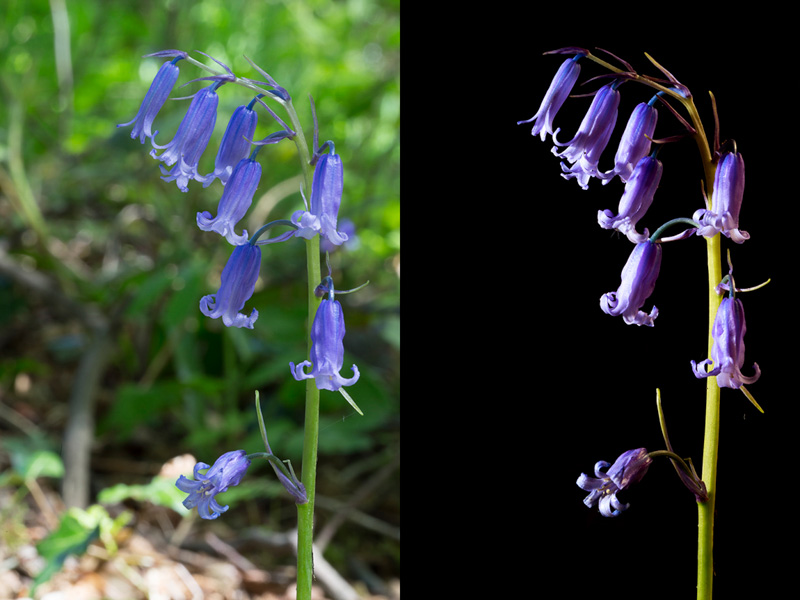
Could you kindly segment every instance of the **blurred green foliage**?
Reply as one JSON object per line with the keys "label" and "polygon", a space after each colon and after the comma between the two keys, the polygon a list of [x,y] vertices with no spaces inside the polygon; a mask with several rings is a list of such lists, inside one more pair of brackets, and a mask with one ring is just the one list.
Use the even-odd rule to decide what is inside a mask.
{"label": "blurred green foliage", "polygon": [[[157,464],[186,451],[209,463],[227,449],[261,450],[253,403],[253,390],[259,389],[271,445],[280,456],[300,463],[304,385],[291,378],[288,364],[305,359],[305,245],[300,241],[264,247],[261,279],[245,310],[258,309],[260,316],[254,330],[229,330],[198,312],[199,298],[216,291],[231,248],[222,238],[199,230],[194,223],[197,210],[215,211],[221,189],[218,181],[206,189],[193,181],[187,194],[161,179],[158,164],[121,123],[131,120],[163,59],[141,57],[157,50],[178,48],[213,66],[197,49],[229,65],[237,75],[258,79],[245,54],[291,92],[310,144],[313,130],[308,95],[314,96],[322,142],[333,139],[345,165],[345,192],[339,218],[354,221],[359,244],[331,255],[336,288],[348,289],[370,280],[365,290],[341,298],[347,322],[345,373],[356,362],[363,376],[350,392],[366,416],[359,417],[338,394],[323,392],[319,494],[341,494],[334,470],[362,457],[394,455],[398,450],[399,392],[399,0],[283,1],[138,0],[71,2],[63,0],[6,0],[0,8],[0,79],[5,106],[0,113],[0,251],[5,267],[0,273],[0,401],[21,418],[18,423],[0,418],[0,432],[5,438],[45,430],[58,441],[78,361],[90,341],[95,314],[112,326],[113,345],[97,391],[95,457]],[[264,168],[261,185],[243,227],[252,232],[267,221],[290,217],[301,205],[296,147],[287,141],[263,149],[258,157]],[[221,89],[216,129],[199,171],[210,172],[221,135],[234,108],[253,97],[246,89],[230,84]],[[169,100],[156,122],[160,141],[171,139],[189,101]],[[137,483],[137,474],[123,470],[105,473],[104,484]],[[178,85],[208,74],[183,61]],[[262,109],[256,136],[260,139],[278,128]],[[174,91],[173,97],[189,96],[201,82]]]}

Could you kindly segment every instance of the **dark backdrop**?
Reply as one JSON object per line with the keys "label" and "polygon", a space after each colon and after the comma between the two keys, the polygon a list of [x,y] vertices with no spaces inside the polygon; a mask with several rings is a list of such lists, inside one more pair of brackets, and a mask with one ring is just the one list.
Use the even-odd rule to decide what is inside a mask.
{"label": "dark backdrop", "polygon": [[[746,163],[747,180],[740,225],[752,238],[741,246],[724,239],[723,252],[730,247],[739,287],[748,287],[772,279],[766,288],[742,295],[747,319],[745,375],[758,362],[762,379],[748,387],[766,412],[762,415],[737,391],[723,388],[715,551],[715,597],[767,597],[787,584],[785,540],[795,534],[791,452],[797,411],[791,364],[796,336],[790,242],[797,216],[793,168],[792,66],[780,56],[789,43],[772,27],[768,43],[753,36],[758,15],[730,24],[717,18],[694,22],[669,11],[607,15],[612,8],[566,6],[480,12],[464,25],[435,32],[446,37],[442,62],[412,61],[405,103],[418,109],[417,94],[424,94],[424,113],[414,112],[414,151],[405,155],[427,177],[414,184],[427,197],[425,213],[406,206],[406,222],[426,240],[412,254],[408,278],[440,290],[436,304],[421,303],[430,336],[410,343],[441,381],[442,389],[425,413],[427,439],[447,452],[436,454],[419,442],[420,469],[405,472],[407,493],[422,472],[434,473],[423,497],[423,506],[460,506],[468,517],[452,521],[452,535],[465,540],[471,582],[515,591],[495,597],[575,597],[609,592],[618,598],[695,597],[697,505],[664,458],[654,463],[645,479],[620,497],[632,505],[620,518],[607,519],[582,504],[585,493],[574,484],[580,473],[631,448],[663,449],[654,398],[659,387],[675,451],[702,463],[705,383],[694,378],[689,361],[706,359],[706,244],[695,238],[666,245],[657,287],[645,306],[661,309],[654,328],[629,326],[599,310],[600,295],[616,289],[632,243],[597,225],[597,210],[616,208],[624,186],[618,179],[603,187],[594,179],[586,191],[560,177],[559,160],[550,153],[551,143],[530,136],[530,125],[514,124],[533,115],[563,58],[542,53],[564,46],[602,47],[627,60],[638,72],[659,75],[644,55],[646,51],[692,90],[709,135],[714,135],[709,90],[717,97],[722,139],[735,139]],[[701,166],[694,142],[689,138],[661,150],[664,174],[652,208],[641,224],[649,229],[702,207]],[[599,165],[610,170],[619,137],[633,107],[653,95],[644,85],[624,83],[617,129]],[[570,99],[555,121],[565,141],[575,132],[591,99]],[[661,107],[656,137],[681,133],[680,123]],[[605,71],[584,60],[580,83]],[[448,540],[442,534],[431,559],[447,554]],[[443,524],[439,511],[428,508],[435,532]],[[598,81],[575,91],[597,90]]]}

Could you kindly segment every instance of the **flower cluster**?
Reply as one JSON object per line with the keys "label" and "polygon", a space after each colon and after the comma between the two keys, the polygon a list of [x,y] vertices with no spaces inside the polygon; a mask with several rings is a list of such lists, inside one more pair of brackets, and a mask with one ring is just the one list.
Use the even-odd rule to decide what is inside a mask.
{"label": "flower cluster", "polygon": [[[318,145],[318,130],[313,101],[311,106],[314,119],[314,146],[310,152],[302,144],[301,158],[314,167],[309,200],[288,219],[265,224],[251,236],[246,229],[237,231],[252,203],[261,180],[263,170],[257,156],[263,147],[287,139],[296,141],[296,134],[263,100],[270,99],[282,106],[296,123],[297,116],[288,92],[264,71],[252,63],[266,81],[258,81],[237,77],[227,65],[204,54],[224,69],[221,73],[191,58],[187,52],[166,49],[146,56],[168,58],[159,69],[134,119],[117,127],[132,126],[131,137],[151,144],[150,156],[158,162],[164,181],[175,182],[181,192],[187,192],[192,180],[207,188],[217,179],[223,189],[215,213],[205,210],[197,212],[196,223],[200,230],[217,234],[234,248],[221,274],[221,283],[217,292],[203,297],[199,304],[200,311],[209,318],[222,320],[224,326],[253,329],[259,315],[255,307],[247,315],[244,306],[254,293],[261,269],[261,246],[297,238],[309,240],[319,236],[321,246],[330,251],[348,241],[354,230],[348,224],[339,230],[338,215],[344,188],[343,162],[331,140]],[[326,289],[329,298],[322,301],[312,324],[310,359],[289,367],[296,380],[315,378],[317,388],[336,391],[355,383],[359,377],[358,368],[353,364],[353,378],[347,379],[339,375],[343,362],[344,320],[340,303],[335,301],[332,280]],[[202,518],[213,519],[228,509],[216,503],[215,496],[240,482],[251,462],[242,450],[223,454],[212,467],[199,462],[194,469],[194,482],[182,476],[176,486],[190,495],[183,504],[188,508],[197,507]],[[172,140],[162,145],[156,142],[155,120],[179,80],[179,61],[186,61],[213,74],[191,81],[207,81],[207,85],[189,97],[191,101]],[[220,89],[227,84],[235,84],[257,93],[252,99],[236,108],[229,119],[216,154],[213,172],[203,174],[200,169],[200,161],[211,139],[217,119]],[[304,487],[270,451],[263,431],[268,453],[262,453],[272,464],[280,481],[298,504],[308,501]],[[281,128],[257,141],[258,108],[263,108]],[[289,231],[268,239],[259,239],[267,230],[278,225],[290,227]]]}
{"label": "flower cluster", "polygon": [[[606,186],[617,177],[624,185],[617,211],[598,210],[598,224],[603,228],[619,232],[634,246],[622,270],[619,288],[600,297],[600,309],[611,316],[621,316],[626,324],[653,327],[659,312],[654,305],[648,312],[642,308],[654,292],[661,267],[664,243],[698,237],[711,238],[721,235],[740,245],[750,238],[749,234],[738,227],[744,192],[744,161],[733,140],[720,143],[717,128],[710,159],[703,157],[708,170],[714,169],[713,186],[704,198],[705,207],[694,211],[691,217],[674,218],[653,231],[641,227],[654,200],[666,167],[657,155],[662,145],[690,137],[707,146],[690,91],[671,74],[651,59],[664,76],[657,78],[639,74],[626,62],[614,57],[623,67],[617,68],[583,48],[567,47],[546,54],[568,55],[559,68],[534,116],[517,124],[532,124],[531,134],[546,142],[548,134],[552,139],[552,153],[559,158],[562,178],[575,180],[586,191],[594,178]],[[716,313],[712,334],[713,344],[710,358],[699,363],[690,362],[696,378],[715,377],[719,386],[740,389],[760,409],[744,387],[760,378],[760,368],[754,364],[754,376],[743,376],[745,323],[743,309],[731,276],[726,276],[718,288],[730,289],[730,295],[723,299]],[[642,448],[624,453],[606,473],[601,472],[609,463],[597,463],[594,479],[583,474],[577,484],[591,493],[585,503],[591,507],[598,503],[603,516],[615,516],[625,508],[616,498],[616,492],[639,480],[652,460]],[[561,141],[555,122],[558,113],[572,93],[581,72],[580,62],[598,62],[610,71],[596,90],[590,93],[592,100],[575,134],[567,141]],[[638,103],[628,118],[610,168],[604,169],[601,162],[617,123],[623,94],[621,87],[629,81],[643,84],[653,91],[649,101]],[[662,104],[674,115],[686,133],[658,140],[654,137]],[[670,105],[669,100],[681,103],[689,113],[689,121]],[[680,234],[665,237],[666,229],[682,226]],[[695,493],[700,502],[704,494]],[[697,490],[702,482],[694,482]]]}
{"label": "flower cluster", "polygon": [[[615,230],[626,236],[635,246],[622,272],[622,280],[618,290],[604,295],[599,302],[603,311],[614,316],[622,315],[625,323],[652,326],[659,311],[654,307],[648,315],[640,310],[647,298],[653,293],[661,262],[661,249],[663,226],[652,235],[646,227],[641,233],[636,228],[652,204],[664,170],[662,161],[656,157],[658,149],[651,151],[658,118],[657,102],[668,92],[684,98],[688,90],[668,73],[670,87],[660,90],[647,102],[639,103],[631,113],[621,137],[612,168],[606,171],[600,169],[599,162],[616,124],[621,95],[619,89],[624,82],[639,77],[628,64],[593,94],[593,100],[576,133],[569,142],[560,142],[557,138],[560,129],[553,129],[556,116],[570,94],[580,74],[579,60],[590,55],[588,50],[572,47],[552,52],[575,55],[562,63],[534,117],[517,123],[533,123],[532,133],[544,140],[550,133],[554,142],[553,153],[570,164],[561,163],[562,177],[575,180],[586,190],[592,177],[606,185],[616,176],[625,184],[616,214],[609,209],[598,211],[598,222],[601,227]],[[733,150],[717,150],[717,165],[712,200],[705,199],[706,207],[694,212],[692,219],[684,218],[674,220],[691,225],[677,239],[683,239],[692,235],[712,237],[719,232],[737,243],[743,243],[750,235],[739,229],[739,218],[744,188],[744,163],[733,142]]]}
{"label": "flower cluster", "polygon": [[[211,57],[225,72],[198,79],[210,81],[209,85],[191,96],[191,102],[172,140],[164,145],[156,144],[153,123],[176,84],[179,74],[178,61],[191,60],[187,52],[168,50],[146,55],[171,58],[159,69],[134,119],[117,127],[134,125],[130,136],[144,143],[149,138],[152,148],[149,155],[161,162],[162,180],[175,182],[180,190],[186,192],[190,181],[195,180],[207,188],[217,179],[224,186],[215,215],[205,209],[196,214],[197,227],[204,231],[214,232],[225,238],[234,250],[222,274],[222,283],[217,293],[203,297],[200,302],[200,311],[211,318],[223,317],[224,326],[253,328],[259,312],[254,308],[249,316],[241,312],[246,301],[253,295],[260,269],[260,245],[286,241],[295,237],[309,239],[317,234],[329,245],[340,246],[349,239],[347,234],[337,230],[338,213],[343,191],[343,165],[330,140],[316,149],[311,160],[315,166],[309,207],[294,213],[291,221],[277,222],[292,227],[291,231],[270,239],[257,240],[269,224],[250,237],[246,229],[237,234],[236,228],[251,206],[262,175],[262,168],[256,157],[263,146],[294,138],[296,134],[261,100],[266,96],[285,106],[290,102],[289,94],[262,70],[267,82],[255,82],[237,77],[227,65]],[[229,120],[216,155],[214,170],[206,175],[199,172],[199,162],[208,145],[215,126],[219,102],[218,91],[224,84],[242,82],[269,87],[268,93],[259,93],[247,103],[236,108]],[[256,105],[263,107],[282,128],[259,141],[254,140],[258,119]]]}

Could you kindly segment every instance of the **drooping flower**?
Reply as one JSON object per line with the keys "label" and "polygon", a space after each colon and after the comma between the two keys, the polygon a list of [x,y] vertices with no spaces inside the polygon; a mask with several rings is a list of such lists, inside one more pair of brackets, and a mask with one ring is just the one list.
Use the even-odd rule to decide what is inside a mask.
{"label": "drooping flower", "polygon": [[619,204],[619,214],[615,216],[610,210],[598,211],[598,221],[601,227],[608,229],[616,229],[634,243],[641,243],[649,237],[649,232],[646,228],[643,234],[636,232],[636,225],[650,207],[661,179],[663,169],[661,161],[653,156],[644,156],[637,164],[631,176],[626,182],[624,192]]}
{"label": "drooping flower", "polygon": [[[591,177],[598,176],[598,165],[601,154],[607,145],[616,123],[620,95],[616,88],[617,83],[613,82],[599,89],[595,95],[590,107],[573,139],[565,143],[560,142],[556,139],[559,129],[553,135],[553,142],[557,145],[551,150],[557,157],[566,159],[573,166],[567,167],[561,162],[562,176],[568,179],[575,178],[583,189],[588,189],[588,183]],[[567,146],[562,152],[558,151],[558,146]]]}
{"label": "drooping flower", "polygon": [[660,267],[662,250],[660,244],[653,242],[648,239],[636,245],[623,269],[621,277],[621,283],[617,291],[608,293],[602,296],[600,300],[601,309],[606,313],[613,316],[622,315],[625,322],[631,324],[653,326],[655,319],[658,315],[658,309],[654,306],[649,315],[640,310],[644,303],[654,290]]}
{"label": "drooping flower", "polygon": [[[168,166],[175,165],[168,171],[161,165],[164,181],[175,181],[181,191],[188,192],[188,182],[193,179],[204,180],[198,173],[198,162],[207,146],[214,129],[218,104],[217,87],[222,83],[217,82],[197,92],[194,96],[187,112],[179,126],[176,134],[172,141],[163,146],[153,143],[154,148],[150,153],[152,157],[163,162]],[[156,155],[156,150],[163,150],[160,156]]]}
{"label": "drooping flower", "polygon": [[[718,386],[739,389],[745,384],[752,384],[759,378],[761,373],[758,365],[754,363],[755,375],[748,377],[741,372],[745,355],[744,338],[746,327],[744,312],[741,300],[735,297],[726,296],[718,308],[712,330],[712,343],[711,357],[698,363],[691,361],[693,372],[697,378],[705,378],[711,376],[716,376]],[[707,372],[706,365],[712,365],[712,369]]]}
{"label": "drooping flower", "polygon": [[179,68],[176,63],[180,60],[189,57],[186,52],[175,50],[167,50],[145,55],[145,57],[158,56],[175,56],[173,60],[165,62],[160,68],[153,80],[146,94],[134,119],[126,123],[118,124],[117,127],[125,127],[133,124],[131,135],[132,140],[138,137],[143,145],[148,137],[152,139],[159,131],[153,132],[152,127],[155,118],[169,96],[179,76]]}
{"label": "drooping flower", "polygon": [[563,62],[558,70],[547,91],[536,114],[530,119],[516,122],[519,124],[534,122],[531,134],[534,136],[539,135],[543,142],[548,134],[553,135],[553,122],[557,113],[569,95],[579,75],[581,68],[577,61],[582,55],[578,55]]}
{"label": "drooping flower", "polygon": [[[627,451],[618,457],[613,466],[604,461],[597,462],[594,469],[595,478],[582,473],[576,483],[582,489],[591,493],[584,499],[584,504],[590,508],[598,504],[600,512],[604,517],[615,517],[628,508],[629,504],[622,504],[617,497],[618,492],[629,487],[643,478],[653,460],[644,448]],[[607,467],[607,472],[601,471]]]}
{"label": "drooping flower", "polygon": [[[354,376],[348,379],[340,375],[344,359],[343,339],[345,332],[345,324],[341,306],[339,302],[330,298],[322,300],[317,310],[313,323],[311,333],[312,346],[310,354],[311,361],[306,360],[296,366],[290,362],[290,371],[297,381],[314,378],[318,389],[323,390],[337,391],[343,386],[349,386],[354,384],[358,381],[360,374],[356,365],[351,366]],[[303,370],[306,366],[313,367],[308,374]]]}
{"label": "drooping flower", "polygon": [[237,107],[230,118],[223,135],[215,161],[215,170],[204,177],[196,178],[203,183],[203,187],[208,187],[217,177],[223,185],[225,185],[239,161],[248,157],[251,143],[257,126],[258,116],[252,106],[256,99],[249,104]]}
{"label": "drooping flower", "polygon": [[[226,491],[229,487],[238,485],[248,469],[250,462],[243,449],[226,453],[219,457],[211,468],[207,463],[198,462],[194,468],[194,481],[181,475],[175,484],[178,489],[190,495],[182,503],[188,510],[197,507],[199,515],[204,519],[215,519],[228,510],[229,506],[221,506],[216,499],[217,495]],[[207,469],[203,475],[199,472]]]}
{"label": "drooping flower", "polygon": [[244,216],[249,208],[261,178],[262,167],[254,158],[245,158],[239,161],[223,190],[222,196],[219,203],[216,217],[212,217],[211,213],[207,211],[198,212],[196,218],[198,227],[205,231],[215,231],[226,238],[229,243],[236,246],[248,243],[248,234],[245,229],[241,235],[235,234],[235,227]]}
{"label": "drooping flower", "polygon": [[617,174],[623,182],[627,182],[633,174],[635,168],[641,159],[649,154],[651,146],[651,142],[657,122],[658,114],[656,109],[652,104],[657,96],[648,103],[641,103],[635,108],[630,117],[622,136],[615,158],[615,165],[613,169],[599,175],[605,185]]}
{"label": "drooping flower", "polygon": [[309,211],[297,210],[292,217],[292,221],[298,228],[294,235],[306,239],[310,239],[318,233],[334,245],[339,245],[348,240],[347,234],[337,231],[338,213],[343,191],[343,166],[340,156],[334,153],[334,146],[332,142],[327,142],[330,146],[330,152],[321,156],[317,163],[313,177],[311,198],[309,204]]}
{"label": "drooping flower", "polygon": [[739,229],[739,215],[743,198],[743,194],[745,183],[745,175],[744,162],[741,154],[737,152],[725,152],[717,165],[710,209],[706,198],[706,208],[697,210],[693,215],[693,219],[702,225],[697,231],[698,235],[709,237],[721,233],[735,242],[740,244],[750,238],[748,233]]}
{"label": "drooping flower", "polygon": [[232,254],[222,272],[221,279],[221,285],[217,293],[205,296],[200,301],[200,309],[203,314],[214,319],[221,317],[225,326],[230,327],[244,327],[252,329],[258,317],[258,311],[254,308],[249,317],[240,312],[253,294],[260,270],[261,254],[261,249],[259,245],[246,243],[235,247]]}

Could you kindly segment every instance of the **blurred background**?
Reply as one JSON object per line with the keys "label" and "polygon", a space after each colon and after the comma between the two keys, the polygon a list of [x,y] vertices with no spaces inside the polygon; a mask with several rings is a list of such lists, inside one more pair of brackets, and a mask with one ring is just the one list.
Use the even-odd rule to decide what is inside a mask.
{"label": "blurred background", "polygon": [[[181,49],[213,66],[197,49],[228,65],[238,76],[261,78],[243,57],[248,56],[291,93],[310,145],[313,130],[308,95],[314,96],[322,141],[333,140],[345,166],[345,191],[338,219],[353,222],[353,242],[330,255],[337,289],[371,283],[358,293],[340,297],[347,324],[344,376],[357,363],[362,379],[349,391],[365,414],[360,416],[337,394],[323,392],[316,529],[321,551],[316,577],[327,598],[399,596],[399,0],[283,1],[126,0],[112,3],[53,0],[6,0],[0,14],[0,348],[0,598],[23,597],[36,582],[35,598],[59,590],[69,597],[148,598],[161,586],[174,586],[168,597],[271,598],[285,597],[294,575],[290,532],[296,521],[294,505],[265,463],[252,466],[244,482],[218,499],[232,508],[220,520],[200,522],[183,509],[173,484],[179,474],[189,475],[196,460],[209,463],[233,448],[257,453],[262,447],[254,409],[254,392],[258,389],[272,449],[300,470],[304,385],[289,377],[289,362],[306,358],[305,245],[299,241],[263,247],[261,278],[245,309],[260,311],[254,330],[228,329],[198,312],[199,298],[215,292],[231,246],[195,226],[196,211],[216,211],[222,186],[192,183],[187,194],[160,179],[159,165],[121,123],[131,121],[163,59],[141,57],[160,50]],[[291,142],[264,147],[258,156],[264,170],[259,189],[243,226],[251,232],[270,220],[288,218],[301,206],[298,153]],[[218,142],[233,110],[253,97],[244,87],[223,86],[214,136],[200,163],[200,172],[211,172]],[[169,100],[155,122],[161,144],[173,137],[189,100]],[[208,74],[182,60],[178,85]],[[260,108],[258,140],[279,128]],[[188,96],[204,84],[200,81],[174,90],[172,97]]]}

